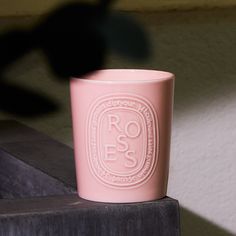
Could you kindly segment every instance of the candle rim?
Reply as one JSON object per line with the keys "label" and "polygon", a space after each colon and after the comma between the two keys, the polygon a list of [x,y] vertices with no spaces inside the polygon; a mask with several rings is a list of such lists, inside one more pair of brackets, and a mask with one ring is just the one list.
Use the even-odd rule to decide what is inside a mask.
{"label": "candle rim", "polygon": [[[120,83],[153,83],[165,81],[175,79],[175,75],[173,73],[165,71],[160,70],[146,69],[100,69],[102,70],[97,70],[81,77],[72,77],[71,80],[89,83],[103,83],[107,84]],[[108,78],[108,76],[113,76],[113,78]],[[115,76],[118,78],[113,79],[114,77]],[[131,74],[134,73],[133,75]],[[122,76],[124,77],[119,77]]]}

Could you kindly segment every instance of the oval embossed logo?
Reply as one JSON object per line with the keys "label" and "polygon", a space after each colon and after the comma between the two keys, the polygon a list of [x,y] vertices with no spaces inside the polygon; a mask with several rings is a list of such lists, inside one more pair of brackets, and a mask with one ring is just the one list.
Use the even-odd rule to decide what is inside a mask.
{"label": "oval embossed logo", "polygon": [[158,148],[157,146],[159,138],[157,115],[151,103],[142,97],[130,94],[113,94],[99,99],[92,104],[87,121],[87,148],[89,164],[92,173],[98,180],[107,185],[120,188],[134,187],[144,183],[150,178],[156,166],[158,155],[157,156]]}

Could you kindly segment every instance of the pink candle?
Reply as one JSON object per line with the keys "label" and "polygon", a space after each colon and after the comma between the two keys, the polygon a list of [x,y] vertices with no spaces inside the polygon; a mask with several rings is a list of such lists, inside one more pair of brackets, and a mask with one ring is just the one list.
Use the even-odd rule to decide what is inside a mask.
{"label": "pink candle", "polygon": [[93,73],[82,78],[72,78],[70,86],[71,92],[72,113],[75,155],[78,195],[85,199],[104,202],[137,202],[153,200],[166,196],[169,164],[171,125],[172,119],[174,75],[168,72],[150,70],[112,69],[110,70],[100,70]]}

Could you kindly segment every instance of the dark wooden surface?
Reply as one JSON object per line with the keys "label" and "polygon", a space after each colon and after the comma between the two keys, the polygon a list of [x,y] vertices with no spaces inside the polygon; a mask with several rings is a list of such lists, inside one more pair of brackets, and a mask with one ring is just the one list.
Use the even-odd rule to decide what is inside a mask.
{"label": "dark wooden surface", "polygon": [[0,236],[70,236],[76,235],[81,236],[162,236],[178,236],[180,231],[179,216],[179,208],[178,201],[167,197],[163,199],[155,201],[141,203],[123,204],[113,204],[92,202],[81,199],[75,194],[76,188],[74,162],[72,149],[54,140],[47,136],[14,121],[0,121],[0,194],[2,198],[0,201]]}

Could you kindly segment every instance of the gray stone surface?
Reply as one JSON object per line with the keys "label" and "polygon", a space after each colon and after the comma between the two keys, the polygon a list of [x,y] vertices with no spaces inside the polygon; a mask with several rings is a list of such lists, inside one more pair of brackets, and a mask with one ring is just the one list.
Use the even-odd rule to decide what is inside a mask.
{"label": "gray stone surface", "polygon": [[73,154],[73,150],[67,146],[56,141],[45,135],[19,123],[14,121],[0,121],[0,167],[5,167],[0,169],[0,194],[1,198],[11,198],[45,196],[75,193],[76,191],[76,181]]}
{"label": "gray stone surface", "polygon": [[19,236],[30,236],[35,235],[46,236],[73,236],[77,235],[82,236],[179,236],[179,215],[178,202],[172,199],[167,198],[157,201],[134,204],[108,204],[91,202],[80,199],[75,195],[52,198],[42,198],[15,200],[0,200],[0,236],[6,236],[10,235]]}
{"label": "gray stone surface", "polygon": [[0,147],[0,198],[7,199],[11,199],[42,196],[58,195],[75,193],[76,189],[69,185],[68,185],[56,178],[47,174],[32,166],[16,158],[15,153],[8,153],[4,151]]}
{"label": "gray stone surface", "polygon": [[[81,236],[152,236],[156,235],[163,236],[178,236],[180,231],[179,212],[179,208],[178,201],[171,199],[167,197],[163,199],[155,201],[141,203],[123,204],[110,204],[87,201],[79,198],[76,194],[72,194],[75,190],[75,174],[72,149],[38,132],[13,121],[2,121],[0,125],[5,132],[0,132],[0,195],[2,199],[0,201],[0,236],[32,236],[36,235],[43,236],[72,236],[76,235]],[[20,130],[21,134],[17,134]]]}
{"label": "gray stone surface", "polygon": [[49,175],[54,177],[67,185],[75,187],[76,183],[75,171],[73,155],[73,150],[67,146],[56,141],[48,138],[47,140],[37,140],[33,141],[25,142],[4,143],[0,144],[0,148],[4,151],[8,153],[13,155],[19,159],[32,166],[40,170]]}

